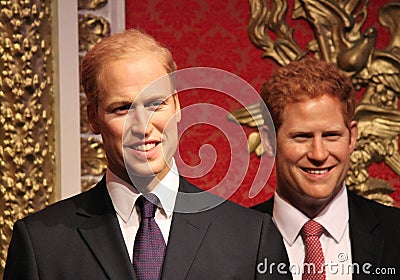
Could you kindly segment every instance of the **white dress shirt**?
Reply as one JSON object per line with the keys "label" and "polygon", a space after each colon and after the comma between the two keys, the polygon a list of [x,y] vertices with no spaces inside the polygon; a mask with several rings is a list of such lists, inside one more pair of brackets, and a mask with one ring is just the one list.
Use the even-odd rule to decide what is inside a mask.
{"label": "white dress shirt", "polygon": [[[138,207],[135,206],[136,199],[141,195],[133,186],[121,179],[114,174],[108,169],[106,173],[106,181],[107,189],[112,201],[119,223],[131,261],[133,256],[134,241],[140,224],[140,216]],[[151,193],[155,193],[160,201],[161,207],[157,207],[155,215],[155,220],[161,231],[164,239],[167,245],[173,212],[173,208],[175,204],[176,196],[179,186],[179,174],[174,160],[171,170],[167,174],[156,186]]]}
{"label": "white dress shirt", "polygon": [[[346,187],[344,185],[338,194],[328,205],[314,220],[322,225],[325,229],[320,238],[322,248],[326,267],[326,280],[343,280],[352,279],[351,268],[351,245],[349,231],[349,216]],[[301,273],[305,255],[305,245],[300,233],[302,227],[309,219],[308,217],[284,200],[275,192],[274,197],[273,219],[277,227],[283,236],[284,242],[290,263],[293,280],[301,280],[302,276]]]}

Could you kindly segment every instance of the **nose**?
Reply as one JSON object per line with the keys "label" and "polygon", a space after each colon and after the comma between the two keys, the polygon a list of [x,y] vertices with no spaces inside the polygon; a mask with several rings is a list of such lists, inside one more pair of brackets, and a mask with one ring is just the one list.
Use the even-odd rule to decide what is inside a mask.
{"label": "nose", "polygon": [[308,159],[312,162],[317,165],[322,164],[328,157],[329,153],[325,146],[323,141],[321,137],[314,137],[309,150],[307,154]]}
{"label": "nose", "polygon": [[133,136],[140,138],[144,138],[148,133],[150,129],[150,115],[144,107],[139,106],[132,110],[128,116],[127,123],[129,130]]}

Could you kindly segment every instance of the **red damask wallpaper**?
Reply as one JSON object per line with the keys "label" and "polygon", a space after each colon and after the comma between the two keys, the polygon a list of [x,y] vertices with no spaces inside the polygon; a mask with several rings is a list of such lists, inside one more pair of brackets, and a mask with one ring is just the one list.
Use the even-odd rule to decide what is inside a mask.
{"label": "red damask wallpaper", "polygon": [[[179,69],[190,67],[212,67],[222,69],[234,73],[248,82],[258,91],[262,83],[269,78],[272,70],[280,65],[268,58],[263,59],[261,50],[256,48],[250,41],[248,35],[248,26],[250,14],[249,2],[245,0],[216,1],[212,0],[160,0],[142,1],[126,0],[126,28],[138,28],[152,35],[164,44],[171,50]],[[246,168],[241,187],[228,199],[246,206],[250,206],[261,202],[267,199],[273,194],[275,183],[275,177],[273,172],[262,191],[254,197],[249,198],[249,192],[259,165],[260,160],[254,153],[247,159],[243,159],[243,165],[231,167],[232,156],[229,143],[236,139],[228,139],[221,130],[212,125],[197,125],[184,131],[180,140],[179,155],[186,164],[194,166],[200,163],[199,149],[205,144],[211,144],[214,148],[214,152],[208,149],[204,154],[205,161],[209,152],[211,157],[216,153],[216,161],[209,174],[189,180],[205,190],[211,188],[223,180],[230,168],[234,168],[233,173],[240,174],[241,168]],[[189,106],[200,102],[212,104],[222,108],[229,112],[241,108],[241,104],[215,91],[203,90],[192,90],[179,95],[182,107]],[[386,0],[373,0],[368,7],[368,19],[363,26],[375,26],[378,30],[378,38],[376,48],[384,48],[389,42],[389,31],[379,24],[377,18],[379,7],[388,2],[394,2]],[[372,176],[385,179],[397,190],[390,195],[399,203],[400,199],[400,177],[384,164],[375,164],[368,169]],[[306,23],[299,20],[293,21],[288,18],[288,24],[295,30],[294,37],[304,50],[306,45],[313,37],[313,33]],[[226,119],[225,127],[237,126],[238,125]],[[255,129],[242,127],[247,135]],[[254,97],[249,97],[248,104],[256,101]],[[289,0],[289,9],[293,9],[293,0]],[[250,163],[249,168],[245,167],[248,159]]]}

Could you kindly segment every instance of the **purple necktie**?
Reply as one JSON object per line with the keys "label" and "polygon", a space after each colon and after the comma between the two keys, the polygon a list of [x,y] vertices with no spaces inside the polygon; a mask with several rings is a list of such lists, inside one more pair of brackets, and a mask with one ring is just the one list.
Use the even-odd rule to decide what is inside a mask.
{"label": "purple necktie", "polygon": [[304,264],[303,268],[304,270],[302,277],[302,280],[325,280],[325,273],[326,273],[324,264],[325,262],[321,244],[319,239],[324,230],[323,226],[317,222],[313,220],[308,220],[304,225],[302,229],[302,234],[305,240],[305,246],[306,248]]}
{"label": "purple necktie", "polygon": [[138,280],[143,280],[160,279],[165,254],[166,246],[163,236],[154,218],[157,206],[158,198],[153,194],[146,194],[146,199],[143,195],[137,199],[136,204],[139,208],[141,213],[141,220],[139,228],[135,238],[133,257],[133,264],[136,276]]}

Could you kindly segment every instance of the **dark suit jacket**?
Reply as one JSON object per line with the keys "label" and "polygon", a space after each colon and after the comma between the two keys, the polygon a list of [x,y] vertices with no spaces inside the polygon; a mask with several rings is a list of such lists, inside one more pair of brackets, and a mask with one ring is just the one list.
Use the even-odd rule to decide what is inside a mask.
{"label": "dark suit jacket", "polygon": [[[349,217],[349,226],[353,264],[357,263],[359,266],[359,273],[353,273],[353,279],[400,279],[400,209],[385,206],[373,201],[366,199],[348,191]],[[272,215],[273,209],[273,197],[270,200],[252,207],[254,209]],[[371,272],[371,274],[365,273],[361,267],[365,264],[365,270]],[[390,271],[386,268],[395,268],[395,275],[392,270]],[[378,274],[383,271],[387,274]],[[375,268],[378,269],[375,274]],[[368,264],[372,264],[370,268]]]}
{"label": "dark suit jacket", "polygon": [[[43,280],[78,279],[135,279],[133,267],[127,251],[114,209],[103,179],[95,187],[88,191],[54,204],[15,223],[13,234],[8,253],[4,279],[39,279]],[[256,273],[256,265],[267,257],[269,262],[282,260],[287,262],[287,257],[281,237],[270,217],[227,201],[215,207],[201,212],[189,214],[174,212],[161,279],[264,279],[290,279],[290,275],[276,275],[272,277]],[[181,178],[179,192],[199,192],[197,188]],[[215,202],[216,197],[214,196],[209,200]],[[176,204],[180,203],[178,196]]]}

